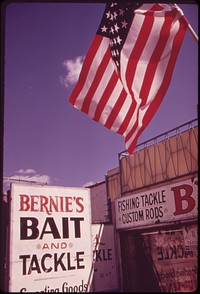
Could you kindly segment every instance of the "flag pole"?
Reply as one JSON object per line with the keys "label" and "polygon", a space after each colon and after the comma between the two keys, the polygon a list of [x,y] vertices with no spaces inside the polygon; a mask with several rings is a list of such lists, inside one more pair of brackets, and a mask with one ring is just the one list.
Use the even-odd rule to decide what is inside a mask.
{"label": "flag pole", "polygon": [[[188,24],[188,29],[195,41],[198,43],[198,36],[197,35],[188,21],[185,15],[184,14],[182,15]],[[176,3],[173,5],[178,9],[179,8],[180,9]]]}
{"label": "flag pole", "polygon": [[197,35],[190,24],[188,22],[188,29],[195,41],[198,43],[198,36]]}

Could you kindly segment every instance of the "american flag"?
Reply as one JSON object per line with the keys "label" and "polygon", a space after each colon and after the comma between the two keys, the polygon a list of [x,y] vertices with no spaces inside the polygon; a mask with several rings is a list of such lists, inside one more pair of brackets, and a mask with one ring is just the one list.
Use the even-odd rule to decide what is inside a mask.
{"label": "american flag", "polygon": [[188,23],[179,7],[174,4],[159,4],[157,3],[139,4],[131,2],[121,1],[120,2],[107,4],[99,27],[87,53],[80,74],[79,79],[69,98],[69,102],[78,109],[83,112],[96,121],[115,132],[124,136],[127,149],[130,155],[135,148],[139,136],[146,127],[154,115],[163,99],[170,83],[172,75],[179,51],[187,29]]}

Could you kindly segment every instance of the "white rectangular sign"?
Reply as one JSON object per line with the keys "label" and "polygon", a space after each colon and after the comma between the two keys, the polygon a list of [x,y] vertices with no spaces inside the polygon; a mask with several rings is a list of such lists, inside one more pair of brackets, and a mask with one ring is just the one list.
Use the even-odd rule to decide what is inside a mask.
{"label": "white rectangular sign", "polygon": [[197,212],[198,202],[197,197],[198,193],[197,189],[198,181],[197,177],[192,179],[186,180],[181,182],[177,182],[169,185],[160,187],[152,190],[147,190],[140,193],[131,195],[124,197],[119,198],[115,200],[116,224],[117,229],[145,226],[150,225],[157,223],[177,220],[186,219],[190,218],[197,217]]}
{"label": "white rectangular sign", "polygon": [[11,189],[11,212],[10,235],[10,271],[9,292],[88,292],[90,289],[90,285],[92,261],[92,248],[91,215],[90,193],[89,189],[83,188],[56,187],[50,186],[37,186],[16,184],[12,184]]}
{"label": "white rectangular sign", "polygon": [[112,292],[118,288],[117,277],[117,268],[116,257],[115,246],[114,229],[113,225],[103,224],[92,224],[92,238],[93,242],[94,260],[94,269],[93,284],[93,288],[94,292],[110,291]]}

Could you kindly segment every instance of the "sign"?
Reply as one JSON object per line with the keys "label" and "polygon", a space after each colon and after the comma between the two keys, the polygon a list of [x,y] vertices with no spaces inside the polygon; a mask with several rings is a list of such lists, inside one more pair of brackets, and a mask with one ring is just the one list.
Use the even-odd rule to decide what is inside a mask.
{"label": "sign", "polygon": [[177,182],[170,185],[164,186],[151,190],[144,191],[140,193],[124,197],[119,198],[115,200],[116,224],[117,229],[137,227],[150,225],[163,222],[172,221],[190,218],[197,217],[197,208],[198,204],[197,197],[197,187],[198,181],[196,177],[195,179],[191,179],[181,182]]}
{"label": "sign", "polygon": [[[177,292],[181,293],[186,292],[190,293],[195,291],[197,288],[197,276],[198,272],[197,255],[197,246],[195,251],[193,250],[185,250],[184,237],[184,232],[185,228],[178,230],[173,230],[164,232],[156,233],[152,233],[149,235],[144,234],[144,238],[148,248],[149,248],[153,263],[159,280],[159,284],[161,288],[163,293]],[[197,237],[197,226],[194,225],[190,228]]]}
{"label": "sign", "polygon": [[190,251],[197,251],[198,247],[198,234],[196,226],[191,225],[187,225],[189,226],[184,227],[183,234],[184,238],[185,250]]}
{"label": "sign", "polygon": [[108,291],[112,292],[118,288],[117,279],[117,270],[116,257],[115,246],[114,229],[113,225],[103,224],[92,224],[92,234],[94,258],[94,269],[93,284],[93,288],[94,292]]}
{"label": "sign", "polygon": [[90,194],[89,189],[83,188],[76,188],[45,186],[32,186],[17,184],[12,184],[11,189],[11,211],[10,234],[10,271],[9,292],[88,292],[90,289],[90,282],[92,262],[91,213]]}

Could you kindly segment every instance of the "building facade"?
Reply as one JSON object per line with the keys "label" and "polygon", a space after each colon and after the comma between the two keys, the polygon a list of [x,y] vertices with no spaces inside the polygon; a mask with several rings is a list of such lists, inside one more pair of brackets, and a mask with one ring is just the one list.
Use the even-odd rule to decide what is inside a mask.
{"label": "building facade", "polygon": [[108,172],[106,177],[108,197],[111,203],[112,219],[115,228],[116,248],[118,258],[119,278],[118,282],[119,291],[132,292],[191,292],[197,289],[198,255],[197,247],[198,233],[197,214],[198,200],[198,131],[197,120],[188,123],[137,146],[133,154],[129,156],[126,151],[119,154],[119,167]]}

